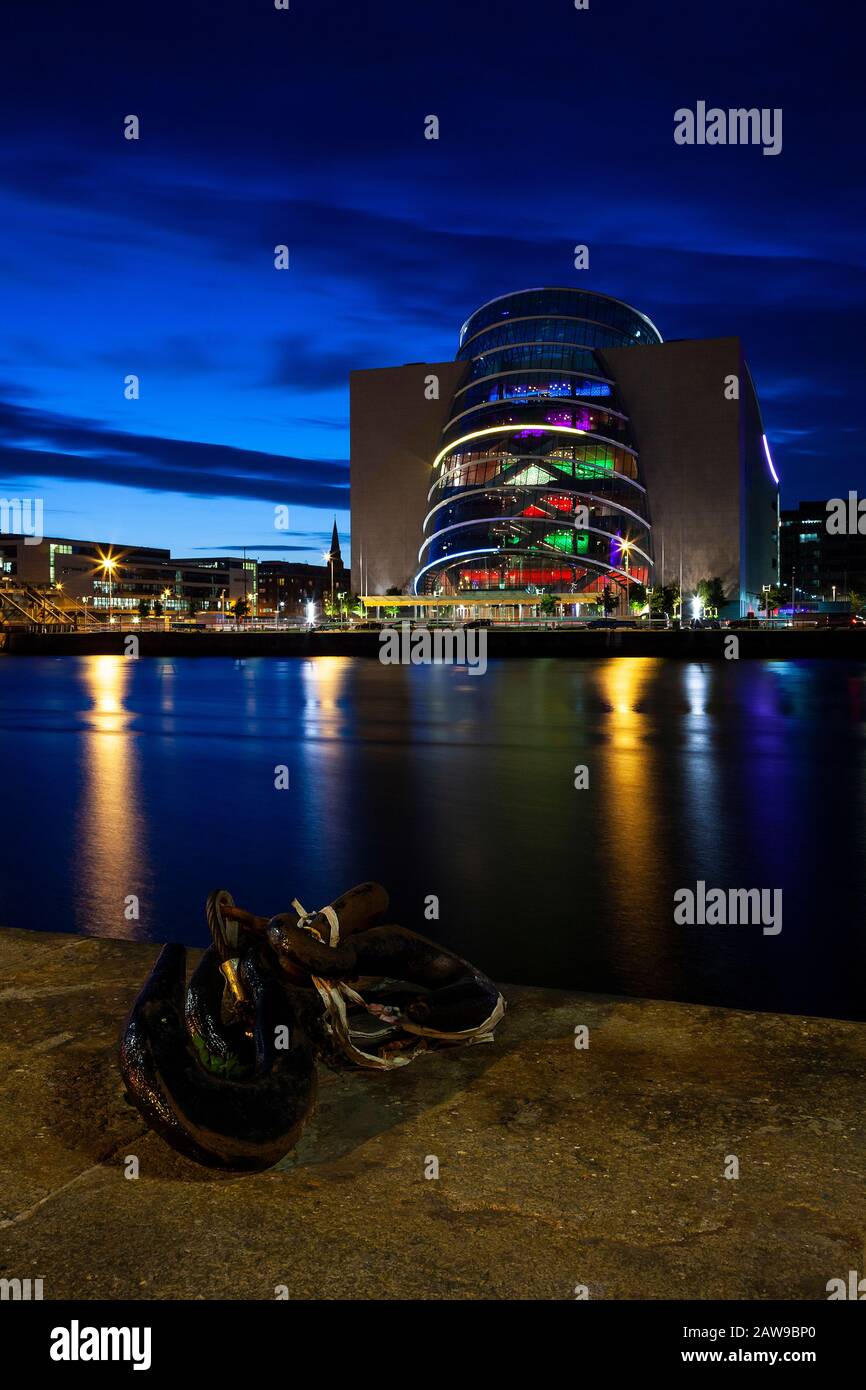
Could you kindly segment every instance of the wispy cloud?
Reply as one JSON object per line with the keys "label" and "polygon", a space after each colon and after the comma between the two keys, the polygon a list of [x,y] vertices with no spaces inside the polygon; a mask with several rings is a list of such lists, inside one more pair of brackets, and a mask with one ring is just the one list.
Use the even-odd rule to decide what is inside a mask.
{"label": "wispy cloud", "polygon": [[347,504],[348,468],[346,461],[297,458],[200,442],[121,432],[98,424],[0,399],[0,471],[23,476],[95,481],[157,492],[172,492],[207,498],[253,498],[284,505],[292,504],[316,507],[343,507]]}

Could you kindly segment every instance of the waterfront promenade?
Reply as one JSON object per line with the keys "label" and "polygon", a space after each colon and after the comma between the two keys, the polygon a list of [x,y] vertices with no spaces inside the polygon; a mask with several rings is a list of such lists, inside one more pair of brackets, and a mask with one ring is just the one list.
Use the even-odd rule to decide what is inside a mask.
{"label": "waterfront promenade", "polygon": [[[787,660],[810,656],[866,661],[866,626],[849,629],[778,629],[666,630],[646,631],[625,628],[539,629],[500,626],[484,630],[489,657],[547,657],[652,656],[695,661],[726,659],[726,641],[736,636],[738,657]],[[247,656],[379,656],[381,644],[379,631],[302,630],[272,631],[140,631],[133,625],[123,629],[60,633],[17,630],[0,636],[0,655],[58,655],[127,654],[127,637],[136,636],[139,656]],[[390,625],[399,630],[399,618]]]}
{"label": "waterfront promenade", "polygon": [[[158,950],[149,944],[0,930],[0,1086],[4,1123],[0,1136],[0,1273],[7,1278],[43,1278],[45,1299],[272,1299],[281,1285],[292,1299],[572,1299],[579,1284],[595,1299],[827,1299],[826,1282],[863,1268],[866,1221],[866,1027],[862,1024],[524,988],[506,990],[510,1008],[493,1044],[429,1056],[396,1073],[334,1076],[321,1068],[320,1106],[295,1153],[265,1175],[225,1177],[194,1168],[149,1134],[124,1099],[116,1063],[118,1029]],[[575,1027],[588,1026],[588,1048],[575,1048]],[[431,1155],[439,1160],[439,1179],[424,1178]],[[739,1179],[724,1177],[732,1154],[739,1160]],[[138,1158],[139,1177],[126,1178],[129,1155]]]}

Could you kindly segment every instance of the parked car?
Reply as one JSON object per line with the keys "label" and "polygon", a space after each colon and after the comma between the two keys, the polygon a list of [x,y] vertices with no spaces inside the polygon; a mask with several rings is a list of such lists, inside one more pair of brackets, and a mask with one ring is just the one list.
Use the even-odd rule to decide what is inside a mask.
{"label": "parked car", "polygon": [[494,625],[492,620],[487,618],[477,618],[464,622],[463,627],[469,629],[473,629],[492,628]]}
{"label": "parked car", "polygon": [[637,629],[642,625],[637,622],[632,620],[612,617],[603,617],[591,620],[585,625],[589,628],[598,629]]}
{"label": "parked car", "polygon": [[866,626],[866,620],[858,614],[849,612],[842,614],[830,614],[826,615],[826,626],[832,628],[842,628]]}

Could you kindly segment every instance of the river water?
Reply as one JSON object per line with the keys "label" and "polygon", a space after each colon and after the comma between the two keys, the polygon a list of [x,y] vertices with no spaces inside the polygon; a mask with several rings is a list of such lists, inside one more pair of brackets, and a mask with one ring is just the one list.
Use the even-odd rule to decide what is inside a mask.
{"label": "river water", "polygon": [[[437,937],[500,980],[772,1010],[866,1019],[866,666],[841,662],[721,661],[700,665],[649,658],[501,660],[480,676],[450,667],[386,667],[371,659],[92,658],[0,658],[0,922],[9,926],[205,944],[205,895],[224,886],[249,910],[273,914],[295,898],[314,909],[362,879],[377,878],[392,891],[392,920]],[[782,889],[782,931],[767,935],[761,925],[679,925],[674,918],[674,893],[702,881],[709,887]],[[588,787],[575,788],[575,768],[585,767]]]}

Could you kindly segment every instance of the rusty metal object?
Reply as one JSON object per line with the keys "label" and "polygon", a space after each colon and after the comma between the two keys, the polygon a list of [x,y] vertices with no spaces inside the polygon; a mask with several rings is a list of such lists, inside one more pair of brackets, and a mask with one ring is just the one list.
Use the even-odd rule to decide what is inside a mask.
{"label": "rusty metal object", "polygon": [[210,894],[206,912],[213,940],[186,986],[184,947],[170,944],[163,949],[128,1018],[121,1044],[121,1070],[128,1094],[148,1123],[181,1153],[201,1164],[239,1171],[260,1170],[273,1165],[296,1143],[313,1108],[316,1089],[315,1058],[335,1067],[404,1065],[426,1048],[489,1040],[506,1007],[496,985],[477,968],[430,939],[395,925],[381,924],[390,899],[381,884],[360,884],[319,912],[306,915],[296,901],[293,910],[267,919],[238,907],[226,889]]}
{"label": "rusty metal object", "polygon": [[[255,1171],[271,1167],[295,1145],[312,1110],[317,1090],[313,1051],[299,1027],[286,994],[252,956],[243,962],[243,984],[255,1004],[255,1021],[250,1076],[241,1080],[232,1079],[227,1063],[220,1075],[204,1066],[185,1023],[185,947],[173,944],[164,947],[128,1018],[121,1043],[120,1068],[128,1094],[150,1126],[178,1151],[202,1165],[238,1171]],[[210,1021],[217,1016],[220,999],[213,998]],[[278,1046],[282,1035],[291,1040],[288,1048]]]}

